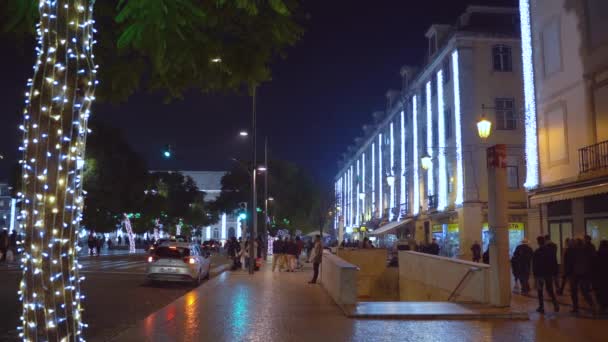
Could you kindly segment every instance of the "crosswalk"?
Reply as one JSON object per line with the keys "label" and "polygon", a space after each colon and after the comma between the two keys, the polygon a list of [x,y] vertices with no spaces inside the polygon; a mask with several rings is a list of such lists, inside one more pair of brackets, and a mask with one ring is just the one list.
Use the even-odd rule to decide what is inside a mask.
{"label": "crosswalk", "polygon": [[[81,260],[80,263],[82,266],[81,273],[114,273],[137,274],[145,274],[146,260],[142,258],[141,260],[114,260],[110,259],[106,260],[96,260],[92,258]],[[0,272],[20,272],[21,270],[18,262],[12,262],[10,263],[4,263],[0,264]]]}

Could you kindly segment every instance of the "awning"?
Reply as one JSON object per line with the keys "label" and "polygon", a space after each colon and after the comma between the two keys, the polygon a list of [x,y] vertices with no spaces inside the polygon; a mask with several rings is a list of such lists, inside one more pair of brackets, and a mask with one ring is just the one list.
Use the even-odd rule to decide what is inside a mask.
{"label": "awning", "polygon": [[[311,232],[305,235],[305,236],[314,237],[317,235],[320,235],[320,231],[318,230]],[[329,236],[329,234],[325,232],[323,233],[323,237],[325,237]]]}
{"label": "awning", "polygon": [[381,235],[389,233],[396,229],[402,225],[412,221],[412,220],[413,219],[409,218],[401,221],[396,221],[388,223],[385,225],[369,233],[369,235]]}
{"label": "awning", "polygon": [[530,204],[535,205],[552,202],[572,199],[608,193],[608,183],[601,183],[598,184],[562,190],[551,192],[537,194],[530,196]]}

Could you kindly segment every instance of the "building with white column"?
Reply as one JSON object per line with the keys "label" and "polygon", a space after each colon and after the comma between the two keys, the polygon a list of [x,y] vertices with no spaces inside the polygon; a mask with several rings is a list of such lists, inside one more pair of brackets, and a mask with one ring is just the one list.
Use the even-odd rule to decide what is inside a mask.
{"label": "building with white column", "polygon": [[526,157],[528,164],[528,175],[525,186],[530,190],[530,210],[529,223],[535,234],[549,234],[561,251],[566,238],[587,234],[591,236],[596,247],[601,239],[608,239],[608,152],[608,20],[608,1],[602,0],[571,1],[561,0],[544,1],[536,0],[521,0],[520,5],[525,94],[526,124]]}
{"label": "building with white column", "polygon": [[[386,111],[374,114],[374,125],[364,127],[364,138],[346,155],[336,179],[337,208],[340,217],[344,217],[345,230],[353,232],[360,240],[365,234],[389,242],[399,238],[414,238],[420,243],[427,243],[433,238],[438,239],[443,255],[470,258],[470,247],[474,241],[488,243],[487,224],[487,185],[486,148],[495,144],[507,144],[507,166],[509,189],[504,193],[508,197],[511,244],[513,249],[524,236],[527,225],[526,193],[523,187],[525,177],[524,144],[523,96],[519,15],[517,8],[469,6],[453,25],[432,25],[427,32],[428,44],[427,63],[420,68],[404,67],[401,71],[403,82],[401,91],[388,91]],[[493,123],[492,133],[488,139],[479,138],[476,126],[483,114]],[[364,165],[366,178],[357,168],[357,164]]]}
{"label": "building with white column", "polygon": [[[238,238],[242,236],[240,224],[235,213],[222,213],[219,220],[216,224],[207,227],[203,227],[202,232],[202,240],[212,240],[224,241],[234,236]],[[184,176],[188,176],[193,179],[200,191],[205,192],[205,202],[210,202],[215,201],[221,192],[221,179],[226,173],[226,171],[180,171]]]}

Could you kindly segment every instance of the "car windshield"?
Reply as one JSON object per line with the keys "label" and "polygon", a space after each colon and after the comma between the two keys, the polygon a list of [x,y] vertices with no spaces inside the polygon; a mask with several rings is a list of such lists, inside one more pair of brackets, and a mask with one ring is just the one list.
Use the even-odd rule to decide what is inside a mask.
{"label": "car windshield", "polygon": [[190,249],[188,248],[176,247],[168,247],[164,246],[156,249],[155,253],[157,257],[162,258],[169,258],[180,259],[187,256],[190,256]]}

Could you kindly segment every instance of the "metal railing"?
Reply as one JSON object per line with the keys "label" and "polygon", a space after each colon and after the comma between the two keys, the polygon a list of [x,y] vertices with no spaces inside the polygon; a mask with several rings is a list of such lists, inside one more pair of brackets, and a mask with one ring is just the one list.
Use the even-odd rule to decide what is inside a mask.
{"label": "metal railing", "polygon": [[608,141],[604,141],[588,146],[579,149],[579,169],[580,173],[584,173],[591,172],[603,169],[608,169]]}

